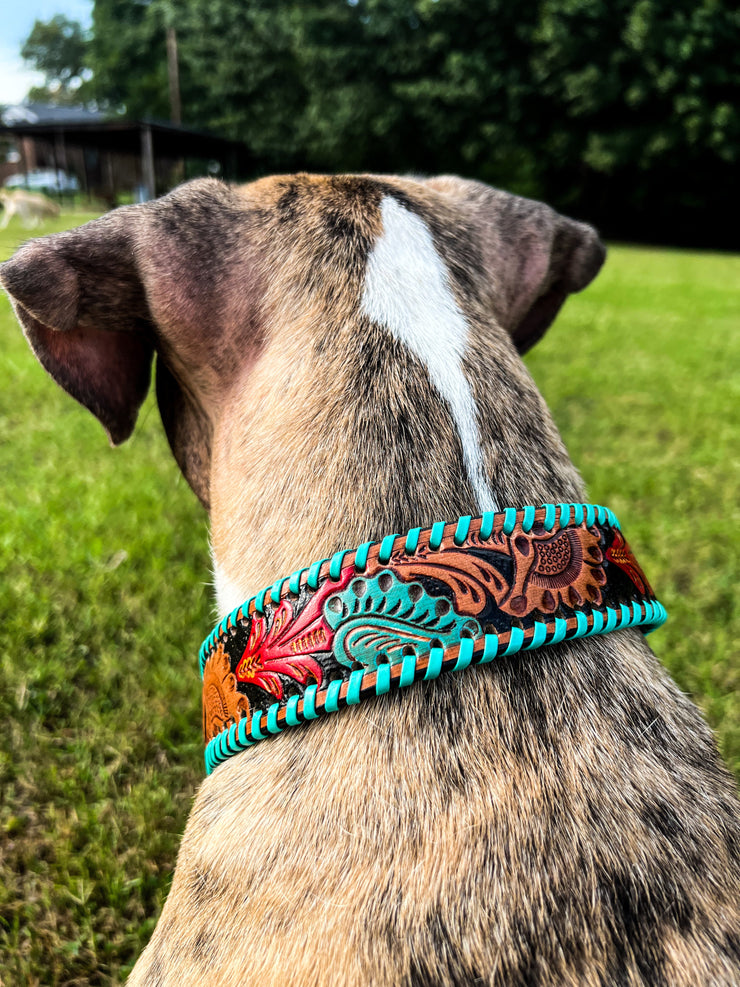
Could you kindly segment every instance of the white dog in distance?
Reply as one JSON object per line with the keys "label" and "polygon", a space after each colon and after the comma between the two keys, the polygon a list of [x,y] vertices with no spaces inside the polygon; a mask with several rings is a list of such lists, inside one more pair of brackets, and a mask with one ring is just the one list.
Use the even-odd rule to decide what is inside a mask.
{"label": "white dog in distance", "polygon": [[10,191],[0,189],[0,202],[3,206],[4,214],[0,226],[0,230],[5,229],[13,216],[17,215],[25,228],[35,228],[45,219],[56,218],[60,212],[59,206],[41,194],[31,193],[20,189]]}

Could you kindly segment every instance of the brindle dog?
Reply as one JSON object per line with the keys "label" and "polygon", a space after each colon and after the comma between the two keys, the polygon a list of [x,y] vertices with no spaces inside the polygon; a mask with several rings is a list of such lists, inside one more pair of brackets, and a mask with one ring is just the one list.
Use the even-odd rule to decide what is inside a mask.
{"label": "brindle dog", "polygon": [[[100,419],[114,444],[128,438],[148,387],[153,354],[161,414],[176,460],[211,517],[218,601],[222,612],[301,565],[372,538],[491,507],[585,499],[583,484],[519,355],[543,333],[569,292],[584,288],[601,266],[604,251],[593,230],[532,202],[456,178],[298,177],[264,179],[242,188],[197,180],[150,204],[120,209],[75,231],[29,242],[0,272],[31,345],[50,375]],[[202,784],[185,833],[170,895],[151,940],[130,979],[130,985],[503,985],[737,985],[740,981],[740,806],[707,726],[661,668],[639,632],[627,630],[516,655],[387,695],[282,735],[230,759]]]}

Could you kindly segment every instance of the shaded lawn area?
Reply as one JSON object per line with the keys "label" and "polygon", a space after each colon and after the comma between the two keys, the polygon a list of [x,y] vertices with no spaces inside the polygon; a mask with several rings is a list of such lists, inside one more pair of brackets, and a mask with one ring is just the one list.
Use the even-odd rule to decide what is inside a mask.
{"label": "shaded lawn area", "polygon": [[[197,649],[212,623],[206,517],[174,465],[150,395],[131,441],[112,452],[98,423],[51,382],[30,354],[3,295],[0,301],[0,663],[0,969],[3,984],[109,984],[121,982],[150,935],[170,882],[180,835],[203,770]],[[740,661],[736,645],[740,632],[735,596],[738,550],[737,416],[740,405],[740,257],[614,247],[603,272],[588,292],[571,300],[545,340],[526,359],[589,486],[591,498],[614,509],[671,618],[653,637],[650,644],[680,684],[702,706],[734,771],[740,775]],[[14,224],[0,235],[0,258],[8,257],[26,234]],[[75,225],[91,217],[69,214],[38,233]]]}

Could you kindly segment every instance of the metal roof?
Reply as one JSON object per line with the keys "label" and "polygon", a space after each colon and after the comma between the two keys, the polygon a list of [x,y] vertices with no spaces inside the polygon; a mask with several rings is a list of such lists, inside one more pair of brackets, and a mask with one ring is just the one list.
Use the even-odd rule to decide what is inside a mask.
{"label": "metal roof", "polygon": [[0,113],[0,122],[6,126],[13,126],[19,124],[53,124],[62,125],[101,121],[106,118],[98,111],[93,111],[81,106],[62,106],[29,102],[3,107]]}
{"label": "metal roof", "polygon": [[[7,108],[0,116],[0,133],[23,137],[55,138],[62,135],[66,143],[84,147],[94,147],[104,150],[139,153],[142,132],[147,131],[151,133],[158,155],[189,158],[218,157],[228,152],[236,153],[242,158],[250,157],[247,147],[242,143],[207,132],[153,120],[133,120],[111,118],[76,107],[50,107],[29,104],[25,106]],[[60,111],[56,114],[50,113],[50,109]]]}

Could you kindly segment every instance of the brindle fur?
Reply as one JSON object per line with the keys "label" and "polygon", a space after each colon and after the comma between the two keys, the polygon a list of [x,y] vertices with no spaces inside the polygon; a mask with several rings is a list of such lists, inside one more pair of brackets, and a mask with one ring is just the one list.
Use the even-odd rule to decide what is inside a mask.
{"label": "brindle fur", "polygon": [[[638,632],[626,631],[511,657],[381,698],[285,734],[229,760],[201,785],[183,840],[170,894],[157,927],[128,983],[138,985],[406,985],[414,987],[737,984],[740,980],[740,807],[703,718],[667,676]],[[384,534],[476,511],[452,420],[417,358],[364,316],[359,304],[367,255],[381,231],[379,201],[389,193],[426,221],[450,273],[451,287],[472,329],[466,364],[477,405],[488,480],[502,505],[583,500],[586,494],[544,403],[517,354],[540,336],[568,293],[586,285],[601,264],[602,250],[592,231],[539,205],[457,179],[292,176],[232,188],[210,181],[192,182],[156,203],[119,210],[79,230],[33,242],[0,270],[0,276],[42,364],[121,441],[132,429],[152,351],[157,350],[159,404],[175,457],[211,516],[214,556],[245,596],[309,561]],[[97,377],[82,372],[91,349],[96,355]]]}

